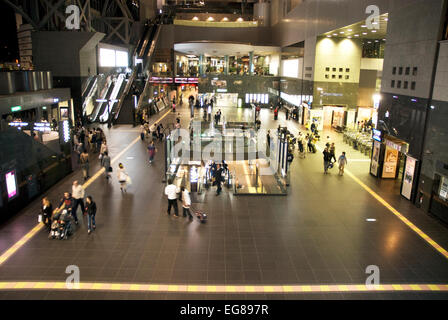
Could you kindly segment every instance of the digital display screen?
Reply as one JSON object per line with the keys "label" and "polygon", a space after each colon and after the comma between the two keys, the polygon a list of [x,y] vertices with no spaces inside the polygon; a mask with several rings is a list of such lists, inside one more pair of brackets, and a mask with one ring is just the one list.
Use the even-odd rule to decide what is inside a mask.
{"label": "digital display screen", "polygon": [[17,196],[17,185],[15,171],[11,171],[7,173],[6,173],[5,177],[7,189],[8,198],[9,200],[12,199]]}
{"label": "digital display screen", "polygon": [[373,133],[371,134],[373,134],[372,138],[377,141],[381,142],[382,141],[381,136],[381,131],[379,130],[373,129]]}

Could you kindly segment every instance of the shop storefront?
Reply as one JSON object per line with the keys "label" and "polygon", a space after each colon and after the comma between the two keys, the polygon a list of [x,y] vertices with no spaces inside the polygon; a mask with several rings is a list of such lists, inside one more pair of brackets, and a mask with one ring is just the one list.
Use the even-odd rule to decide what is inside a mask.
{"label": "shop storefront", "polygon": [[380,130],[373,129],[373,141],[371,163],[370,168],[370,172],[373,176],[384,179],[401,179],[401,183],[400,192],[402,196],[411,201],[414,201],[416,194],[417,180],[417,176],[419,164],[419,160],[408,153],[409,148],[409,144],[401,140],[391,136],[385,135],[383,138],[383,134]]}

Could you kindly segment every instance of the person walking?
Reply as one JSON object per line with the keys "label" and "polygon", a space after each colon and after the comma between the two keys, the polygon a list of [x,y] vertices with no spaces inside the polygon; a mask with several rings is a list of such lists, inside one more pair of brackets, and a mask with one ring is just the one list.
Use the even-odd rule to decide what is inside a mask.
{"label": "person walking", "polygon": [[179,217],[178,212],[178,206],[177,202],[178,196],[176,195],[180,192],[179,188],[174,185],[172,179],[168,180],[168,184],[165,188],[165,195],[167,196],[168,200],[168,207],[167,214],[170,215],[171,213],[171,208],[174,207],[174,211],[175,211],[174,217],[178,218]]}
{"label": "person walking", "polygon": [[88,151],[84,149],[81,154],[80,157],[80,161],[81,167],[83,174],[84,181],[85,181],[90,177],[89,174],[89,156],[87,152]]}
{"label": "person walking", "polygon": [[266,137],[267,143],[267,155],[271,156],[270,155],[270,151],[271,141],[270,130],[268,130],[267,133]]}
{"label": "person walking", "polygon": [[278,118],[278,108],[277,106],[274,110],[274,120],[277,120]]}
{"label": "person walking", "polygon": [[327,174],[328,172],[328,168],[330,167],[331,161],[331,155],[328,149],[328,147],[327,146],[323,152],[324,158],[324,173]]}
{"label": "person walking", "polygon": [[157,151],[156,147],[155,146],[154,141],[151,141],[148,147],[149,161],[150,164],[152,164],[154,159],[155,154]]}
{"label": "person walking", "polygon": [[342,175],[344,174],[344,169],[348,162],[346,157],[346,153],[344,152],[342,152],[342,153],[338,160],[339,168],[339,175],[343,176]]}
{"label": "person walking", "polygon": [[53,211],[53,208],[51,203],[47,197],[44,197],[42,200],[42,206],[41,211],[42,217],[42,221],[49,230],[51,226],[51,219]]}
{"label": "person walking", "polygon": [[108,181],[110,177],[111,167],[111,160],[109,154],[108,156],[108,151],[105,151],[103,156],[101,160],[101,166],[104,167],[105,171],[106,178]]}
{"label": "person walking", "polygon": [[223,169],[222,169],[220,164],[217,164],[217,168],[214,173],[215,182],[217,186],[217,191],[216,195],[219,196],[222,190],[222,179]]}
{"label": "person walking", "polygon": [[330,148],[329,146],[329,151],[331,155],[331,160],[333,160],[333,158],[335,163],[337,160],[335,156],[335,143],[331,143]]}
{"label": "person walking", "polygon": [[191,203],[191,199],[189,191],[183,186],[181,188],[182,199],[183,213],[183,217],[187,217],[188,214],[190,220],[194,219],[193,218],[190,211]]}
{"label": "person walking", "polygon": [[129,179],[129,177],[122,163],[119,163],[118,169],[117,172],[117,177],[120,184],[120,189],[123,194],[123,192],[126,193],[127,191],[127,186]]}
{"label": "person walking", "polygon": [[92,230],[96,230],[96,221],[95,217],[96,217],[97,208],[96,204],[93,200],[92,196],[88,195],[86,199],[86,208],[85,213],[87,216],[87,222],[88,234],[90,234]]}
{"label": "person walking", "polygon": [[102,158],[104,154],[104,153],[108,151],[107,142],[106,140],[103,140],[100,148],[100,157]]}
{"label": "person walking", "polygon": [[74,200],[73,203],[73,207],[72,212],[74,216],[77,216],[77,211],[79,205],[81,208],[81,212],[85,211],[84,201],[85,191],[82,185],[79,184],[78,181],[74,181],[72,187],[72,196]]}

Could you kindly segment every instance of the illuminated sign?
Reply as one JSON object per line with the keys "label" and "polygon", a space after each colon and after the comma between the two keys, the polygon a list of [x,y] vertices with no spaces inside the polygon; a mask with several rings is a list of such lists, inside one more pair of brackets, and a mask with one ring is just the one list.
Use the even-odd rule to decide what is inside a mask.
{"label": "illuminated sign", "polygon": [[15,127],[19,127],[19,128],[28,126],[29,124],[30,123],[22,122],[11,122],[7,124],[10,126]]}
{"label": "illuminated sign", "polygon": [[190,170],[190,181],[191,183],[195,183],[198,182],[199,174],[198,175],[198,170],[196,166],[192,166]]}
{"label": "illuminated sign", "polygon": [[50,132],[51,130],[51,128],[50,123],[43,122],[41,123],[34,123],[34,129],[35,131],[46,132]]}
{"label": "illuminated sign", "polygon": [[217,91],[218,92],[222,93],[227,92],[227,89],[218,88]]}
{"label": "illuminated sign", "polygon": [[53,101],[54,103],[58,103],[59,102],[59,98],[54,98]]}
{"label": "illuminated sign", "polygon": [[7,173],[6,173],[5,177],[6,183],[7,188],[8,200],[10,200],[17,196],[17,185],[15,171],[11,171]]}
{"label": "illuminated sign", "polygon": [[188,83],[188,78],[175,78],[175,83]]}
{"label": "illuminated sign", "polygon": [[20,111],[22,110],[22,106],[13,106],[15,107],[11,107],[11,112],[15,112]]}
{"label": "illuminated sign", "polygon": [[173,78],[165,77],[151,77],[149,81],[151,83],[173,83]]}
{"label": "illuminated sign", "polygon": [[69,124],[68,120],[65,120],[61,122],[62,124],[62,138],[64,143],[66,143],[70,141],[70,131]]}
{"label": "illuminated sign", "polygon": [[373,139],[380,142],[382,141],[381,136],[381,131],[376,129],[373,129],[372,132],[373,136],[372,137]]}

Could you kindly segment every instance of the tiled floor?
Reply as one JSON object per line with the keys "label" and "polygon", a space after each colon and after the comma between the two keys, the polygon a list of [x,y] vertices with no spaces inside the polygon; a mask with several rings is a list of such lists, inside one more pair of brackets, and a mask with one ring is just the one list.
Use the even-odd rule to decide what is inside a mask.
{"label": "tiled floor", "polygon": [[[334,172],[328,176],[323,174],[321,153],[310,154],[304,159],[296,158],[292,164],[291,181],[288,197],[254,197],[234,196],[227,189],[217,198],[212,190],[198,200],[210,216],[207,225],[167,216],[162,179],[164,167],[163,145],[158,146],[159,152],[153,165],[147,163],[146,144],[139,141],[120,158],[134,181],[127,194],[121,194],[116,177],[109,183],[102,176],[89,186],[86,193],[93,196],[98,206],[97,229],[92,235],[87,235],[86,224],[82,223],[76,233],[67,241],[48,240],[46,232],[42,231],[36,235],[0,267],[0,281],[65,281],[67,265],[78,265],[82,282],[101,282],[252,285],[321,284],[363,284],[367,276],[365,269],[369,265],[377,265],[380,269],[380,281],[385,284],[398,283],[448,283],[448,260],[439,253],[348,176],[340,177]],[[399,195],[393,182],[376,180],[366,172],[367,162],[349,162],[363,157],[339,141],[340,137],[332,134],[337,144],[337,153],[344,150],[348,152],[349,170],[442,246],[448,248],[448,233],[445,226],[420,211]],[[86,291],[0,291],[0,299],[238,299],[255,298],[249,294],[218,294],[147,293]],[[256,295],[255,299],[377,299],[404,298],[419,299],[447,297],[447,293],[398,292],[354,293],[267,294]],[[0,227],[0,255],[36,224],[36,214],[39,204],[37,200],[8,223]],[[123,125],[106,132],[112,158],[139,135],[139,130]],[[76,172],[47,192],[54,203],[81,173]],[[273,121],[269,110],[263,110],[261,117],[264,127],[276,128],[278,123]],[[183,126],[188,124],[188,110],[182,108]],[[302,129],[294,121],[288,121],[288,126],[294,130]],[[173,122],[175,116],[169,115],[162,121],[166,123]],[[376,218],[377,222],[367,222],[366,218]],[[96,172],[99,166],[93,166],[92,172]]]}

